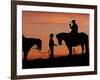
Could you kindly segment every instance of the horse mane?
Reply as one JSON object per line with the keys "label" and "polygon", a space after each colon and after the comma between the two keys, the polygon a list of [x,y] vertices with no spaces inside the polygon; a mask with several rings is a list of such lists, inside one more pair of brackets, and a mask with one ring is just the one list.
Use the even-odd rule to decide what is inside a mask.
{"label": "horse mane", "polygon": [[36,40],[42,40],[39,38],[28,38],[23,35],[22,38],[25,39],[29,39],[27,40],[31,39]]}
{"label": "horse mane", "polygon": [[58,37],[63,37],[60,35],[65,35],[70,33],[62,32],[60,33],[59,33],[55,36]]}

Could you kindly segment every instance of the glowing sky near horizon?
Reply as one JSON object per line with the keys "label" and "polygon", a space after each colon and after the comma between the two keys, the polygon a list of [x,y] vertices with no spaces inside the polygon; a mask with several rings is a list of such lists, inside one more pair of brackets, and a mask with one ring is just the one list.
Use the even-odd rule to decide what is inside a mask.
{"label": "glowing sky near horizon", "polygon": [[[85,14],[71,13],[62,13],[46,12],[41,12],[27,11],[23,11],[22,14],[22,21],[23,31],[23,35],[24,35],[28,38],[40,38],[42,41],[42,48],[41,52],[43,52],[43,53],[48,51],[49,47],[48,45],[49,41],[49,34],[51,33],[56,34],[62,32],[67,32],[69,33],[71,31],[69,25],[69,24],[71,21],[71,20],[75,19],[77,24],[78,24],[79,32],[83,32],[89,35],[89,14]],[[63,41],[63,45],[61,46],[55,46],[54,49],[55,50],[54,53],[55,57],[60,56],[65,56],[69,54],[69,52],[66,46]],[[29,53],[28,54],[28,59],[30,60],[40,58],[49,58],[49,53],[43,54],[37,52],[36,50],[30,49]],[[80,54],[81,53],[81,49],[80,45],[76,47],[75,46],[75,50],[76,54]],[[54,40],[55,44],[58,44],[56,37],[54,35]]]}

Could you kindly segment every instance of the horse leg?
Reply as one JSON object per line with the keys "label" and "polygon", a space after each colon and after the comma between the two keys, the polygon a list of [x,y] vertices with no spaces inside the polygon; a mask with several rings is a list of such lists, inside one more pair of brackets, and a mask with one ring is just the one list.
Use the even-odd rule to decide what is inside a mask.
{"label": "horse leg", "polygon": [[27,56],[30,49],[26,49],[24,52],[24,61],[27,61]]}
{"label": "horse leg", "polygon": [[84,51],[84,45],[81,44],[82,51],[82,55]]}
{"label": "horse leg", "polygon": [[68,46],[69,51],[69,55],[72,56],[72,46]]}
{"label": "horse leg", "polygon": [[24,61],[28,61],[27,60],[28,51],[25,51],[24,54]]}
{"label": "horse leg", "polygon": [[28,54],[25,50],[24,55],[24,61],[27,61],[27,54]]}
{"label": "horse leg", "polygon": [[89,45],[87,41],[85,44],[85,50],[87,51],[85,51],[88,55],[89,53]]}

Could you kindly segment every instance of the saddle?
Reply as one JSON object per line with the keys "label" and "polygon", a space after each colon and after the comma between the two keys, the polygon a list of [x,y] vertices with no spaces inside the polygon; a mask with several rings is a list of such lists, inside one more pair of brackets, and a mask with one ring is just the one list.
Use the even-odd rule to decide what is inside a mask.
{"label": "saddle", "polygon": [[77,40],[80,35],[78,34],[80,33],[76,33],[72,34],[74,33],[69,33],[68,39],[69,38],[71,40]]}

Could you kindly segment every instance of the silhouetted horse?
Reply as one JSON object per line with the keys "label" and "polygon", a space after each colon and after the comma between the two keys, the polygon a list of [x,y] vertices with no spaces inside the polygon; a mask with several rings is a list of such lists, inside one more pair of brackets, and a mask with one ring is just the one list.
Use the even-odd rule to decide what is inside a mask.
{"label": "silhouetted horse", "polygon": [[26,61],[27,60],[27,56],[29,51],[32,46],[36,45],[37,46],[39,50],[41,50],[42,42],[40,39],[32,38],[26,38],[24,35],[22,38],[22,47],[24,54],[24,60]]}
{"label": "silhouetted horse", "polygon": [[85,49],[86,53],[89,53],[89,46],[88,39],[88,35],[84,33],[78,33],[75,35],[73,35],[69,33],[60,33],[56,35],[57,41],[58,39],[58,44],[61,45],[62,45],[62,40],[64,40],[66,45],[67,46],[69,50],[69,54],[72,55],[72,47],[76,46],[81,45],[82,49],[82,54],[84,50],[84,46],[85,44]]}

